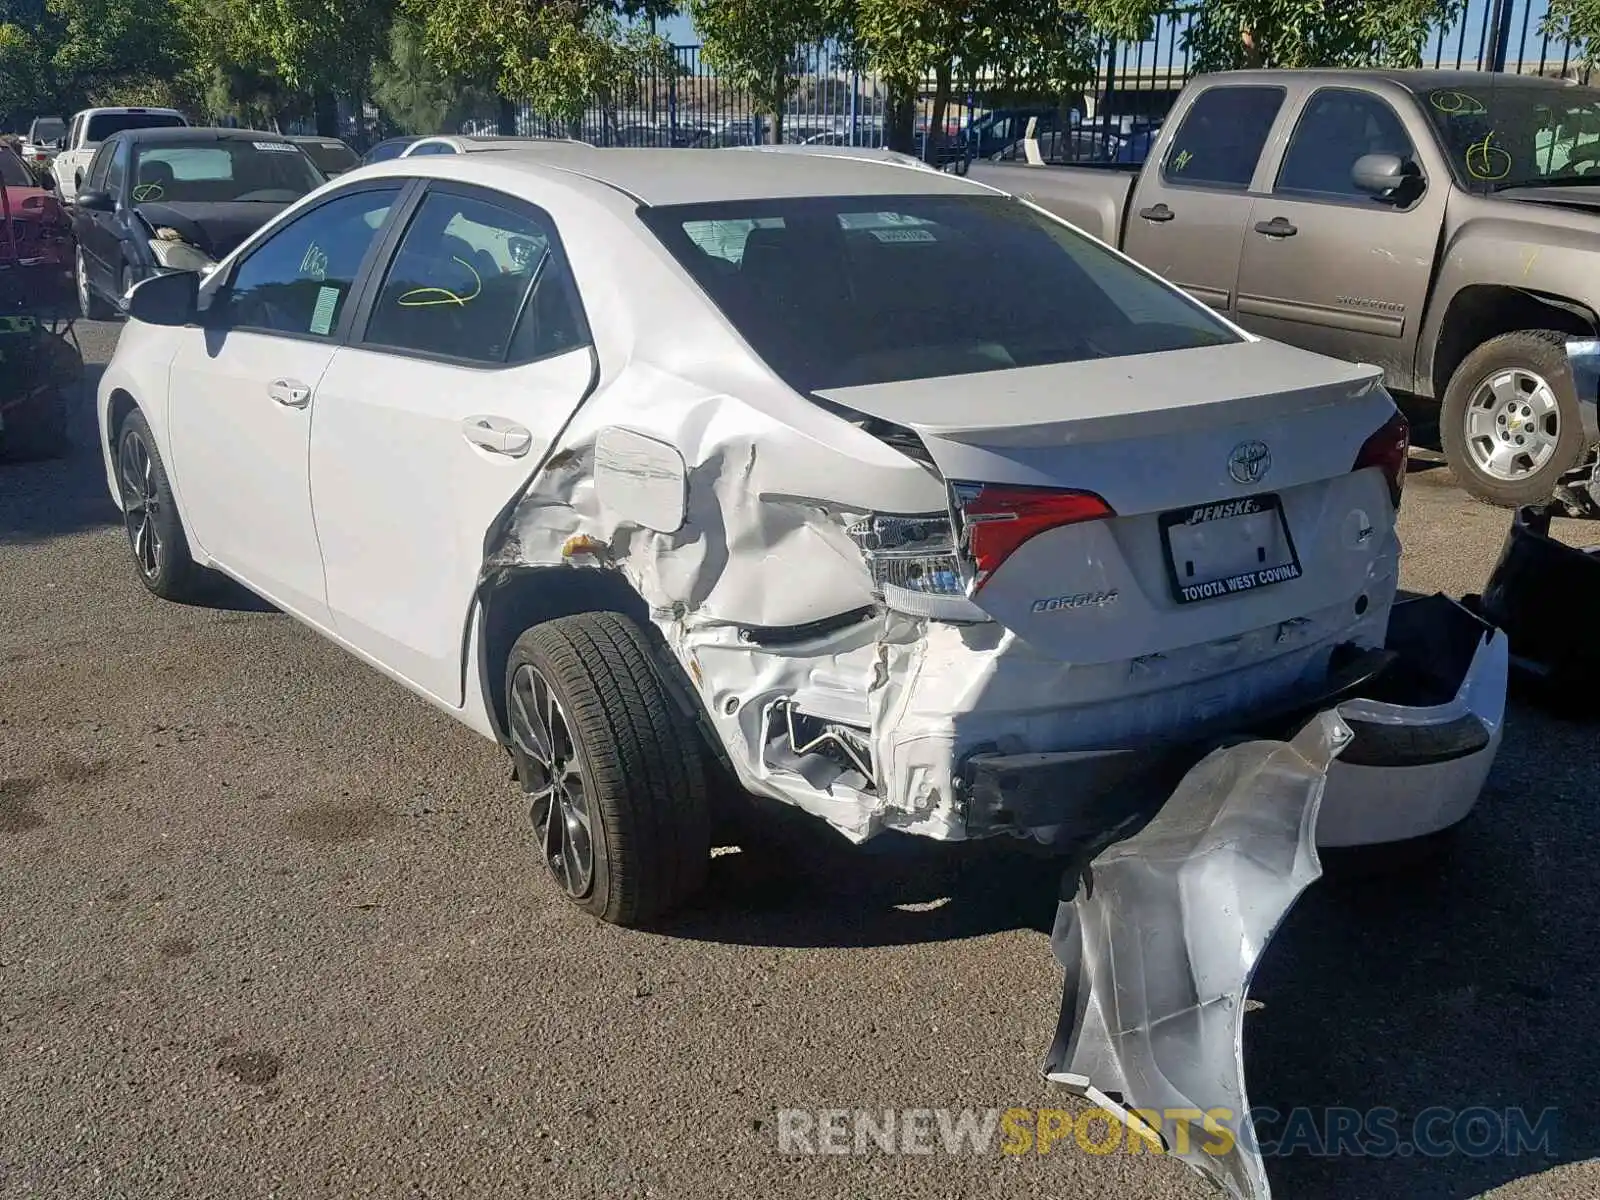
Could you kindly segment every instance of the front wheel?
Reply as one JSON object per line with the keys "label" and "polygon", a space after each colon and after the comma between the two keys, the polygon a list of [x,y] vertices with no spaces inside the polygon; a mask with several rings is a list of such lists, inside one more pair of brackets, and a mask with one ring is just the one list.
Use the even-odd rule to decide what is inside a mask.
{"label": "front wheel", "polygon": [[202,598],[203,574],[192,558],[165,470],[146,418],[135,409],[121,424],[116,443],[117,481],[131,553],[141,582],[159,598],[186,603]]}
{"label": "front wheel", "polygon": [[1575,386],[1566,351],[1567,334],[1551,330],[1526,330],[1501,335],[1484,342],[1464,359],[1449,382],[1440,413],[1441,440],[1450,467],[1463,488],[1479,499],[1498,506],[1513,507],[1544,502],[1552,496],[1561,477],[1578,465],[1589,448],[1584,437]]}
{"label": "front wheel", "polygon": [[645,926],[700,888],[708,868],[711,840],[710,805],[699,731],[670,694],[658,674],[643,629],[617,613],[592,612],[562,618],[528,629],[515,643],[507,664],[505,701],[511,753],[529,810],[537,855],[563,894],[577,906],[607,922],[627,926]]}
{"label": "front wheel", "polygon": [[84,252],[80,246],[76,252],[74,274],[75,288],[81,315],[87,320],[108,321],[114,315],[111,306],[95,292],[89,280]]}

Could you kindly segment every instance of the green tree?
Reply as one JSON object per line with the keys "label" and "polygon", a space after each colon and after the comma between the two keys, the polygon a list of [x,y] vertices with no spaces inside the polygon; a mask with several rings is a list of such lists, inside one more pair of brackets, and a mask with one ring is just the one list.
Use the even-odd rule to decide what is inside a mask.
{"label": "green tree", "polygon": [[[641,76],[675,69],[669,47],[641,24],[624,24],[623,18],[670,13],[676,5],[661,0],[401,0],[406,12],[422,26],[424,47],[431,61],[442,71],[456,78],[487,79],[502,97],[525,97],[537,111],[576,130],[590,105],[599,103],[608,125],[613,125],[616,104],[628,102]],[[501,125],[505,131],[509,105],[503,103]]]}
{"label": "green tree", "polygon": [[1572,43],[1574,64],[1587,73],[1600,64],[1600,0],[1550,0],[1547,13],[1541,24],[1541,33]]}
{"label": "green tree", "polygon": [[833,0],[688,0],[689,11],[702,38],[707,61],[724,80],[747,91],[757,109],[769,116],[773,142],[781,141],[784,112],[799,83],[799,51],[841,33],[843,11]]}
{"label": "green tree", "polygon": [[[1462,12],[1463,0],[1207,0],[1184,38],[1197,70],[1208,71],[1256,67],[1369,66],[1420,66],[1422,47],[1431,28],[1454,21]],[[1172,7],[1163,0],[1083,0],[1080,7],[1097,29],[1132,42],[1149,38],[1156,15]]]}
{"label": "green tree", "polygon": [[404,133],[419,135],[455,130],[467,116],[489,109],[495,101],[491,89],[479,81],[460,80],[441,71],[426,55],[423,28],[413,20],[402,15],[391,26],[388,53],[373,68],[373,99],[388,121]]}

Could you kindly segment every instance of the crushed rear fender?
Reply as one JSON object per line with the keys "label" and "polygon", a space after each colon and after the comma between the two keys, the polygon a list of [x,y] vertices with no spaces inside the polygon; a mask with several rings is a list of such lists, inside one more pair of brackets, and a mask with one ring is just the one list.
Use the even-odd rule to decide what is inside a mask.
{"label": "crushed rear fender", "polygon": [[1243,1021],[1247,991],[1261,955],[1295,900],[1322,872],[1315,845],[1318,811],[1330,768],[1354,735],[1335,710],[1313,717],[1289,742],[1256,740],[1215,750],[1191,769],[1159,812],[1139,832],[1102,850],[1067,878],[1052,934],[1052,948],[1066,976],[1058,1029],[1044,1068],[1047,1077],[1087,1098],[1129,1127],[1130,1136],[1149,1136],[1236,1198],[1263,1200],[1271,1194],[1250,1120],[1243,1065]]}

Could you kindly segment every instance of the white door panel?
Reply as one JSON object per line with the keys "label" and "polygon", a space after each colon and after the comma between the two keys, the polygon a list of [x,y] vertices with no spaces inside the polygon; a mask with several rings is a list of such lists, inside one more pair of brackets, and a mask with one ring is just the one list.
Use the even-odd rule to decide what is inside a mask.
{"label": "white door panel", "polygon": [[590,386],[591,352],[584,347],[522,366],[482,369],[346,347],[337,353],[318,390],[311,448],[311,489],[334,626],[343,638],[380,660],[421,690],[454,707],[463,704],[462,649],[489,526],[525,484]]}
{"label": "white door panel", "polygon": [[209,332],[187,330],[171,368],[168,423],[173,473],[182,496],[189,532],[206,554],[235,575],[312,622],[329,623],[322,567],[311,506],[308,455],[315,394],[335,350],[328,344],[241,331]]}

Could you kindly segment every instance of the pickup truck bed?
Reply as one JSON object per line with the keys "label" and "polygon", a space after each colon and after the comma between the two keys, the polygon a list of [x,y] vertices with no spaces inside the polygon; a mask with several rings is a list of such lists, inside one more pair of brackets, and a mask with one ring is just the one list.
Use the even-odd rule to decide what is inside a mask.
{"label": "pickup truck bed", "polygon": [[1200,76],[1187,85],[1140,169],[974,162],[968,177],[1032,201],[1149,267],[1256,334],[1330,356],[1380,367],[1389,390],[1440,402],[1443,449],[1460,481],[1477,497],[1506,506],[1543,501],[1588,472],[1600,431],[1589,427],[1565,360],[1565,340],[1600,337],[1600,135],[1600,90],[1551,79],[1466,72],[1271,70]]}

